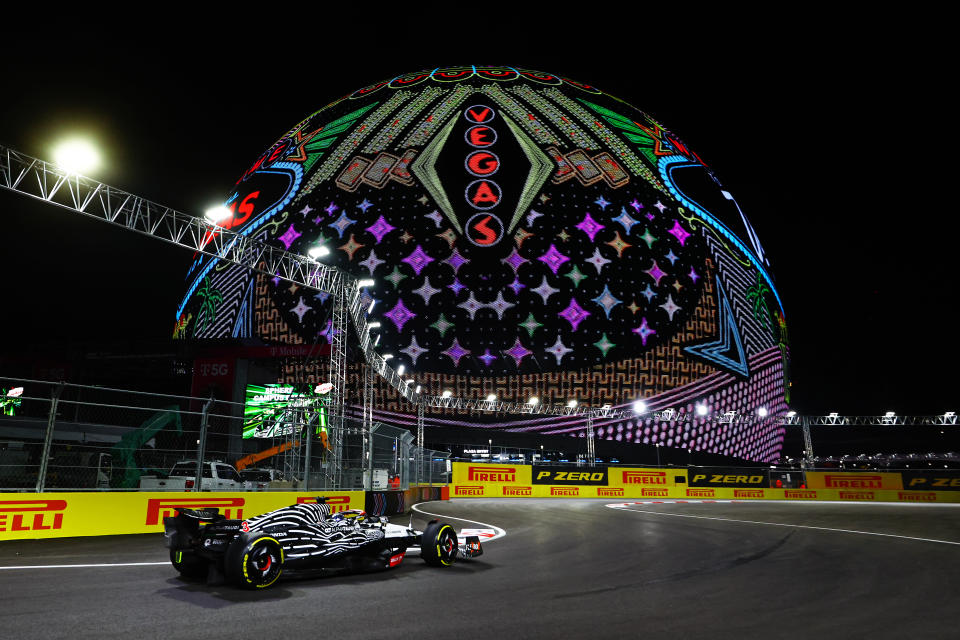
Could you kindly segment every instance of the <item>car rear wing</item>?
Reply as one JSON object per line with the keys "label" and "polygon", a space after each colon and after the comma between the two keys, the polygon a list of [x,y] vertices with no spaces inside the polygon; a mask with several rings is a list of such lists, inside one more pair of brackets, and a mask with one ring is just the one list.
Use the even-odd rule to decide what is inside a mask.
{"label": "car rear wing", "polygon": [[219,508],[191,509],[182,508],[177,510],[177,515],[164,518],[164,534],[166,547],[175,550],[189,549],[195,541],[199,538],[201,526],[205,526],[225,519],[219,512]]}

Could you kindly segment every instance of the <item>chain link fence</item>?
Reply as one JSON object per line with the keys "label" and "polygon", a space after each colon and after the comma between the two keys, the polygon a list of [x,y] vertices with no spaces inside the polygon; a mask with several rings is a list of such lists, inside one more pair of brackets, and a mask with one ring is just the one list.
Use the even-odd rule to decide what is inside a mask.
{"label": "chain link fence", "polygon": [[76,490],[237,491],[344,489],[385,491],[406,489],[417,484],[439,484],[449,481],[449,465],[443,462],[449,454],[416,448],[410,430],[374,422],[367,429],[361,421],[345,417],[342,428],[333,431],[321,399],[311,403],[295,402],[272,411],[268,421],[245,414],[244,403],[24,379],[0,378],[0,491],[72,491]]}

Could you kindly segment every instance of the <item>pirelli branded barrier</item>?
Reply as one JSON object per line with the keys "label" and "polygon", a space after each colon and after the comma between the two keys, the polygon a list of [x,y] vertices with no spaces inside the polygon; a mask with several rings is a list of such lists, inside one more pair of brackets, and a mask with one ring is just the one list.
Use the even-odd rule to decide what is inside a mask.
{"label": "pirelli branded barrier", "polygon": [[326,496],[333,512],[364,508],[364,491],[341,491],[337,492],[246,492],[212,493],[132,492],[62,493],[0,493],[0,540],[146,533],[163,531],[163,518],[174,514],[174,509],[216,507],[229,518],[247,518],[292,504],[312,501],[318,496]]}
{"label": "pirelli branded barrier", "polygon": [[647,496],[652,497],[669,497],[678,487],[686,488],[686,469],[671,470],[609,467],[582,468],[568,468],[547,466],[454,463],[450,497],[556,497],[621,498]]}
{"label": "pirelli branded barrier", "polygon": [[960,502],[960,472],[955,470],[884,472],[809,472],[760,469],[714,468],[699,467],[688,469],[659,468],[589,467],[566,468],[553,466],[453,463],[453,476],[450,491],[450,498],[491,497],[561,497],[645,499],[745,499],[913,502]]}

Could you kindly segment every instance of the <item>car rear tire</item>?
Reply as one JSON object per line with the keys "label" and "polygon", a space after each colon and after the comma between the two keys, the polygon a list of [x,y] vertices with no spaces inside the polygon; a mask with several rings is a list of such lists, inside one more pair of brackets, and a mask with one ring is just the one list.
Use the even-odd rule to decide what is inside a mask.
{"label": "car rear tire", "polygon": [[196,557],[191,551],[184,551],[170,550],[170,560],[174,568],[183,576],[187,578],[198,579],[203,578],[207,575],[208,569],[208,564],[201,559]]}
{"label": "car rear tire", "polygon": [[450,566],[454,563],[459,551],[457,536],[452,526],[445,523],[431,522],[425,529],[421,537],[421,556],[428,565],[440,567]]}
{"label": "car rear tire", "polygon": [[243,588],[250,589],[261,589],[270,587],[281,577],[284,558],[281,545],[276,539],[261,533],[247,533],[235,540],[230,546],[225,557],[225,573],[229,581]]}

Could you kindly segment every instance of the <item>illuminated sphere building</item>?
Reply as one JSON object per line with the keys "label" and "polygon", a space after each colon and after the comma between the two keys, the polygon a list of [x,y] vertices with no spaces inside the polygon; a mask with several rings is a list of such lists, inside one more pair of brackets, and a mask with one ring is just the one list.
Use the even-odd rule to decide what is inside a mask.
{"label": "illuminated sphere building", "polygon": [[[773,417],[786,411],[788,346],[782,306],[760,242],[735,201],[696,154],[667,129],[642,112],[590,86],[548,73],[507,67],[459,67],[408,74],[365,87],[322,108],[289,131],[242,175],[226,204],[235,214],[223,226],[302,255],[319,242],[332,251],[323,261],[377,282],[363,293],[374,306],[370,317],[381,322],[380,353],[391,353],[432,394],[449,388],[461,396],[523,400],[534,394],[544,402],[628,406],[643,397],[650,411],[671,408],[686,412],[682,421],[658,422],[649,417],[595,423],[599,438],[695,449],[763,461],[778,459],[784,432],[772,419],[725,423],[717,418],[727,412],[753,416],[763,406]],[[330,324],[328,296],[203,256],[190,269],[187,292],[177,312],[176,336],[187,338],[258,337],[272,344],[325,344]],[[582,420],[547,416],[497,417],[485,427],[575,435],[585,429]],[[375,410],[386,419],[407,420],[411,407],[382,389]],[[323,364],[317,364],[304,380],[323,381]],[[697,417],[693,407],[703,402],[709,415]],[[459,424],[452,413],[437,422]]]}

